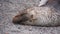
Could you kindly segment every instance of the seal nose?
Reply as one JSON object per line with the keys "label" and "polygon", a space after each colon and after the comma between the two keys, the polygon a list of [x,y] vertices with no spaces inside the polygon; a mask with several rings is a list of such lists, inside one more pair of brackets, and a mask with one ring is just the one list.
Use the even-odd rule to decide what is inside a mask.
{"label": "seal nose", "polygon": [[28,20],[28,16],[27,18],[26,14],[22,14],[20,15],[16,15],[13,19],[13,23],[16,24],[25,24],[22,22],[24,22]]}

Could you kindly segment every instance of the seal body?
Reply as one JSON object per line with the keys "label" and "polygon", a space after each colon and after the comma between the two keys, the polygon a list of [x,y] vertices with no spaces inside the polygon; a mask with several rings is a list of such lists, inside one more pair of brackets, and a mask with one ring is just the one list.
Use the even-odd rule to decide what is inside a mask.
{"label": "seal body", "polygon": [[[60,24],[60,14],[52,7],[33,7],[29,8],[22,11],[25,11],[17,15],[13,18],[13,23],[17,23],[29,25],[33,25],[46,26],[59,26]],[[25,13],[24,14],[24,12],[25,12]],[[17,17],[16,18],[16,16],[17,16]]]}

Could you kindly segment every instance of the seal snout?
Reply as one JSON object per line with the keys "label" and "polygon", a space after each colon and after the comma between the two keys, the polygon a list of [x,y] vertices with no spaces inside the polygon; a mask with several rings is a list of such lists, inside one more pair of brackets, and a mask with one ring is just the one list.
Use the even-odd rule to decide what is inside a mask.
{"label": "seal snout", "polygon": [[24,24],[21,22],[24,22],[28,20],[28,16],[27,18],[26,13],[22,13],[24,14],[16,15],[13,19],[13,23],[16,24]]}

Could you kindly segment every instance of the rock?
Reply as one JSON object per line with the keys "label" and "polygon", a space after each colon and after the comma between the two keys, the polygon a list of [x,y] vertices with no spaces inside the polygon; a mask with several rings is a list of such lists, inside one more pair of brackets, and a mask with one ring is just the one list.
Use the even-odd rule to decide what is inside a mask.
{"label": "rock", "polygon": [[38,26],[36,25],[41,26],[59,26],[60,24],[60,14],[53,8],[55,7],[31,7],[23,10],[13,18],[13,23],[14,23],[18,24],[16,23],[20,24],[31,25],[35,25]]}

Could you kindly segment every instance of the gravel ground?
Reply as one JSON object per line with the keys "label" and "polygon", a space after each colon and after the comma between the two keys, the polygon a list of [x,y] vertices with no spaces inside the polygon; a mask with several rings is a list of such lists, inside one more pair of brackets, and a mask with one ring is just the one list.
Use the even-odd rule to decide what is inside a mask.
{"label": "gravel ground", "polygon": [[0,0],[0,34],[60,34],[60,27],[42,27],[32,26],[20,25],[14,25],[12,22],[13,15],[14,17],[19,11],[24,9],[28,7],[36,5],[37,7],[39,0],[35,0],[37,1],[33,0],[32,1],[30,0]]}

